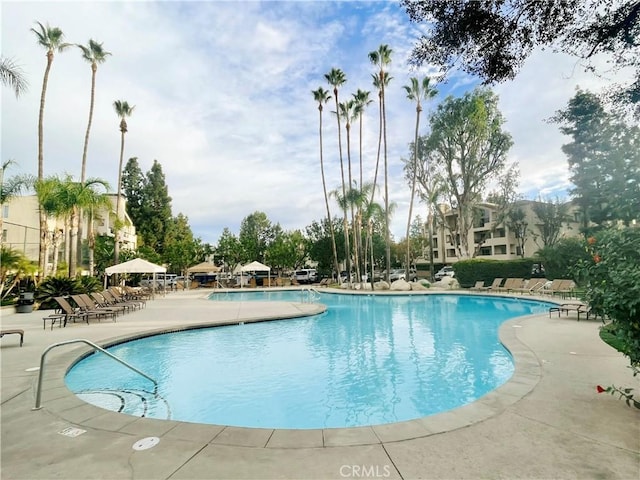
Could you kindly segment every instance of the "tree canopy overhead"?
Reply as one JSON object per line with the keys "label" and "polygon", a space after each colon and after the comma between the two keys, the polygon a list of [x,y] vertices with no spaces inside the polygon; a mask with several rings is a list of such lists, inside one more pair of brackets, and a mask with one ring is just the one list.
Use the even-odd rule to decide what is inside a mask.
{"label": "tree canopy overhead", "polygon": [[596,70],[592,62],[598,54],[608,55],[612,69],[630,67],[636,70],[635,79],[630,84],[621,86],[613,92],[615,100],[631,105],[640,115],[640,0],[487,0],[483,1],[463,0],[400,0],[412,22],[427,24],[428,30],[419,40],[412,53],[412,62],[416,64],[431,63],[443,69],[445,76],[455,67],[481,78],[489,84],[514,78],[527,58],[536,47],[550,47],[585,60],[585,69]]}

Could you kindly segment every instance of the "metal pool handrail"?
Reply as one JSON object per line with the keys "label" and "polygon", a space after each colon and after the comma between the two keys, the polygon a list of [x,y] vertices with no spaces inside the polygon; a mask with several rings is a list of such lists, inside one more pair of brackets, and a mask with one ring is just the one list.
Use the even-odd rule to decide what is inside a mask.
{"label": "metal pool handrail", "polygon": [[40,364],[39,375],[36,394],[36,400],[35,407],[31,410],[37,410],[41,408],[41,388],[44,375],[45,359],[46,356],[49,351],[56,347],[76,343],[84,343],[112,358],[123,365],[154,383],[154,394],[157,393],[157,389],[158,385],[157,381],[141,371],[92,342],[85,339],[73,339],[67,341],[59,342],[48,347],[43,353],[41,357]]}

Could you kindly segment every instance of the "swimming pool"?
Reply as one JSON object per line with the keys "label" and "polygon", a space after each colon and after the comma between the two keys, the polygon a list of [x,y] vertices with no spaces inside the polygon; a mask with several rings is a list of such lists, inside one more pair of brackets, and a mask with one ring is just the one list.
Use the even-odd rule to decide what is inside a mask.
{"label": "swimming pool", "polygon": [[[324,314],[307,318],[181,331],[144,338],[110,347],[109,351],[159,381],[158,394],[154,396],[151,383],[100,354],[90,355],[74,366],[66,376],[67,386],[83,399],[101,407],[134,415],[193,422],[249,427],[302,429],[344,427],[392,423],[431,415],[470,403],[506,382],[515,370],[510,355],[499,342],[497,332],[501,323],[510,318],[548,311],[548,303],[519,299],[461,295],[350,295],[321,293],[316,300],[328,306]],[[268,295],[253,291],[216,296],[216,300],[269,301],[300,301],[300,292],[272,292]]]}

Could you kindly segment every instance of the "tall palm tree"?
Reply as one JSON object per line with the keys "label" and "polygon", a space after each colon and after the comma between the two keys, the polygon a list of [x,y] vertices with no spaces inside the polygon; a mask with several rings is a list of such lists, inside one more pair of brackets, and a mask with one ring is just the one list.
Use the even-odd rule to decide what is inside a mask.
{"label": "tall palm tree", "polygon": [[[53,274],[57,273],[58,248],[60,240],[63,234],[66,234],[66,226],[67,220],[63,212],[64,209],[60,202],[61,195],[60,194],[62,180],[55,176],[38,179],[34,182],[34,189],[36,194],[41,215],[44,215],[46,228],[44,236],[45,240],[45,248],[44,252],[45,262],[45,268],[40,271],[41,276],[48,276],[47,270],[49,254],[49,245],[52,244],[54,248],[53,257]],[[48,219],[49,217],[60,218],[64,217],[65,228],[63,232],[56,230],[50,232],[48,228]],[[67,242],[66,247],[69,247]]]}
{"label": "tall palm tree", "polygon": [[16,97],[17,98],[27,90],[28,84],[21,67],[15,63],[12,59],[0,56],[0,78],[4,86],[7,86],[13,89]]}
{"label": "tall palm tree", "polygon": [[[49,76],[54,57],[55,51],[62,52],[72,44],[64,43],[64,33],[57,27],[44,26],[41,22],[36,22],[39,28],[31,28],[31,31],[36,35],[38,44],[46,49],[47,63],[44,75],[40,103],[38,127],[38,181],[44,180],[43,153],[43,124],[46,93]],[[47,223],[46,216],[41,208],[40,215],[40,236],[39,259],[39,270],[41,276],[46,268],[45,252],[47,239]]]}
{"label": "tall palm tree", "polygon": [[[325,78],[329,84],[333,87],[334,98],[336,107],[336,115],[338,131],[338,139],[339,153],[343,198],[346,198],[346,187],[344,175],[344,168],[342,146],[341,125],[339,111],[338,87],[342,86],[346,81],[346,76],[343,71],[337,68],[332,68],[328,74],[325,74]],[[348,231],[348,225],[346,204],[343,209],[343,223],[345,231],[344,237],[345,249],[346,270],[349,273],[348,278],[350,278],[351,266],[351,258]]]}
{"label": "tall palm tree", "polygon": [[331,216],[326,185],[323,157],[323,129],[322,131],[323,120],[322,116],[323,110],[323,104],[326,104],[331,98],[328,91],[323,89],[321,86],[318,90],[312,91],[315,101],[318,102],[319,118],[320,157],[320,161],[323,189],[329,226],[330,226],[330,230],[334,263],[334,270],[338,275],[340,271],[337,255],[337,250],[335,238],[335,233]]}
{"label": "tall palm tree", "polygon": [[[76,276],[77,254],[76,249],[78,245],[77,237],[78,235],[78,226],[80,219],[80,211],[89,210],[92,218],[93,211],[97,206],[110,207],[111,203],[109,199],[106,195],[99,192],[97,188],[102,187],[106,190],[110,187],[103,179],[91,178],[83,182],[71,182],[68,186],[68,191],[65,196],[69,210],[70,217],[70,248],[69,277],[72,278]],[[92,225],[93,217],[88,227],[92,234]]]}
{"label": "tall palm tree", "polygon": [[[359,260],[359,253],[357,247],[357,242],[356,238],[357,232],[355,221],[354,203],[352,202],[354,189],[353,185],[351,155],[351,123],[358,118],[355,101],[352,99],[345,102],[340,102],[338,114],[345,122],[347,148],[348,170],[348,180],[349,188],[347,189],[345,199],[347,200],[346,204],[350,210],[353,239],[354,258],[356,259],[356,279],[360,282]],[[344,232],[348,235],[348,231]]]}
{"label": "tall palm tree", "polygon": [[82,58],[89,63],[92,71],[89,114],[87,127],[85,135],[82,160],[80,182],[84,182],[86,178],[86,167],[87,153],[95,100],[95,90],[96,76],[98,65],[105,62],[107,58],[111,53],[104,50],[102,44],[90,39],[87,46],[77,44],[77,46],[82,52]]}
{"label": "tall palm tree", "polygon": [[[360,195],[362,195],[363,181],[363,115],[366,107],[374,101],[369,98],[370,92],[358,89],[356,93],[352,94],[355,102],[355,111],[359,118],[359,183]],[[362,256],[358,260],[364,268],[364,260],[366,256],[366,251],[363,250],[361,229],[362,231],[362,216],[361,205],[359,202],[356,214],[357,220],[357,226],[356,224],[357,234],[358,250]]]}
{"label": "tall palm tree", "polygon": [[[107,58],[111,53],[104,50],[102,45],[91,38],[86,46],[78,44],[77,47],[82,51],[82,58],[90,63],[92,74],[91,81],[90,106],[87,127],[85,135],[81,168],[80,182],[84,184],[86,177],[86,173],[87,153],[95,100],[95,90],[96,76],[98,65],[105,62]],[[81,221],[78,230],[78,262],[80,262],[81,252],[81,246],[83,230]],[[84,213],[80,212],[78,217],[82,219]]]}
{"label": "tall palm tree", "polygon": [[122,174],[125,133],[128,132],[126,118],[130,116],[136,106],[130,106],[127,101],[120,100],[116,100],[113,105],[117,114],[120,119],[121,145],[119,162],[117,191],[116,210],[115,236],[114,255],[114,260],[115,264],[119,263],[119,239],[121,200]]}
{"label": "tall palm tree", "polygon": [[437,90],[431,87],[429,77],[424,77],[420,83],[417,78],[413,77],[410,80],[410,85],[403,86],[407,94],[408,99],[416,102],[416,120],[414,140],[413,163],[413,170],[411,194],[406,233],[407,244],[406,269],[406,278],[410,279],[410,243],[409,239],[411,220],[417,180],[417,164],[419,153],[419,145],[418,138],[420,115],[422,111],[422,100],[428,100],[437,94]]}
{"label": "tall palm tree", "polygon": [[378,77],[380,92],[382,119],[382,133],[384,148],[385,193],[384,197],[385,207],[385,229],[386,257],[386,281],[389,282],[390,266],[390,241],[389,218],[388,172],[388,158],[387,145],[386,122],[385,97],[385,87],[387,83],[386,77],[389,73],[384,70],[391,62],[392,49],[387,44],[381,44],[377,50],[369,53],[369,58],[370,62],[379,68]]}

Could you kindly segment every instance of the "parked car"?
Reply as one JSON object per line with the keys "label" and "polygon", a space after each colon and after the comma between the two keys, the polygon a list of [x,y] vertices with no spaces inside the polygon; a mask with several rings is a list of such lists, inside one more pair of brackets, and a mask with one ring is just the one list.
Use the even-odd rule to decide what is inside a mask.
{"label": "parked car", "polygon": [[[402,268],[398,268],[400,269],[395,269],[391,270],[389,277],[391,282],[401,279],[406,281],[406,269]],[[417,281],[417,274],[415,269],[411,268],[409,271],[409,281]]]}
{"label": "parked car", "polygon": [[442,280],[445,276],[454,277],[455,273],[452,267],[448,266],[445,266],[437,272],[434,276],[436,281]]}
{"label": "parked car", "polygon": [[302,269],[295,271],[291,278],[294,279],[299,283],[302,284],[309,284],[317,282],[317,273],[316,269]]}
{"label": "parked car", "polygon": [[177,274],[172,274],[158,273],[155,277],[155,286],[154,283],[153,276],[151,275],[143,278],[140,282],[140,286],[144,287],[153,288],[151,287],[159,288],[174,289],[177,284]]}

